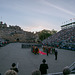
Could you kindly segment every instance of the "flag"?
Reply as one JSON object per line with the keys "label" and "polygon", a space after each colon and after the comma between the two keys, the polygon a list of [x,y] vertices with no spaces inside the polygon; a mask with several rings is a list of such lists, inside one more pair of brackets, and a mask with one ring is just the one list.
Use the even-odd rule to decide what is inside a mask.
{"label": "flag", "polygon": [[74,19],[75,21],[75,18],[73,18]]}
{"label": "flag", "polygon": [[72,21],[72,19],[69,20]]}
{"label": "flag", "polygon": [[48,54],[44,52],[39,50],[39,53],[43,55],[47,55]]}
{"label": "flag", "polygon": [[72,19],[75,21],[75,18]]}

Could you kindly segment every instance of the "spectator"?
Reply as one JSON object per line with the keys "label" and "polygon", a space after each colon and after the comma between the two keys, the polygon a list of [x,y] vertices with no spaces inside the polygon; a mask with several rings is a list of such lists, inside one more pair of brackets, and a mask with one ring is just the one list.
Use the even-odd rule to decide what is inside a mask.
{"label": "spectator", "polygon": [[16,64],[14,63],[12,63],[12,68],[9,69],[16,71],[18,74],[18,68],[16,68]]}
{"label": "spectator", "polygon": [[48,57],[48,47],[46,47],[46,52]]}
{"label": "spectator", "polygon": [[17,75],[17,73],[13,70],[10,70],[6,71],[4,75]]}
{"label": "spectator", "polygon": [[67,75],[71,73],[71,72],[68,66],[66,66],[63,70],[63,75]]}
{"label": "spectator", "polygon": [[41,75],[41,72],[38,70],[34,70],[32,73],[32,75]]}
{"label": "spectator", "polygon": [[47,74],[48,64],[45,64],[46,60],[44,58],[42,62],[44,63],[39,65],[41,66],[40,67],[41,75],[43,74]]}

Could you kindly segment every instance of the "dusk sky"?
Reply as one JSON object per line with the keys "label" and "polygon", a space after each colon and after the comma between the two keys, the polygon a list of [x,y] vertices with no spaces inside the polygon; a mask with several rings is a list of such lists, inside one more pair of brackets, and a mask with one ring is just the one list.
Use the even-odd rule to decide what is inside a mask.
{"label": "dusk sky", "polygon": [[51,30],[53,29],[59,31],[61,30],[61,25],[64,24],[68,23],[72,21],[75,21],[75,0],[0,0],[0,21],[4,21],[2,22],[7,23],[8,27],[10,25],[15,25],[13,26],[17,25],[20,26],[23,30],[28,31],[33,31],[31,32],[35,31],[34,32],[43,30],[44,29]]}

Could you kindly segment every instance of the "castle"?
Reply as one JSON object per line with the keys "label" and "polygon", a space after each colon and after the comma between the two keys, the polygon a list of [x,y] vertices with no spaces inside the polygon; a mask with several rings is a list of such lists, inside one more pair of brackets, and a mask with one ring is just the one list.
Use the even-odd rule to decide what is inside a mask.
{"label": "castle", "polygon": [[10,24],[8,28],[7,25],[7,24],[2,22],[1,20],[0,25],[0,38],[2,38],[9,41],[10,42],[35,42],[35,41],[37,37],[36,36],[33,32],[24,31],[23,29],[20,29],[22,28],[16,25],[17,26],[11,26]]}

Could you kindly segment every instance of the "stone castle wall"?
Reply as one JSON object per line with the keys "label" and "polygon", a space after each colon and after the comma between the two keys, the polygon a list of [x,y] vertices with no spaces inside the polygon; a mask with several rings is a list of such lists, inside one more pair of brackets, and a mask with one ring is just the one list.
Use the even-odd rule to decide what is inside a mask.
{"label": "stone castle wall", "polygon": [[8,28],[6,23],[4,24],[0,23],[0,38],[2,38],[6,40],[9,40],[9,42],[34,42],[36,38],[34,34],[35,33],[25,31],[23,30],[18,26],[11,26],[11,24]]}

